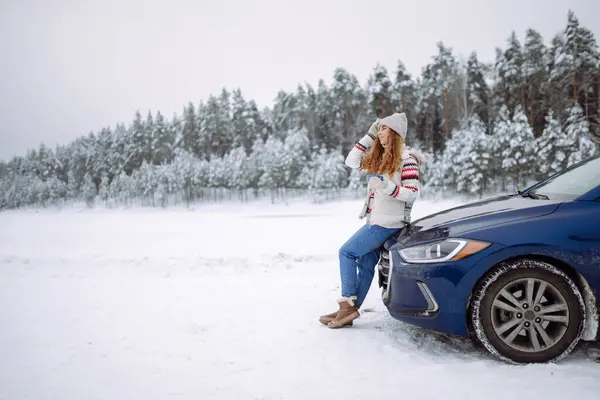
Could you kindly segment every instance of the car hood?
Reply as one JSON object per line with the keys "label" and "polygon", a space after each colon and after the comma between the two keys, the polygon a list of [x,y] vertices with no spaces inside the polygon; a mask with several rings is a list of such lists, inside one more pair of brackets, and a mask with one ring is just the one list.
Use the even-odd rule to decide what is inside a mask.
{"label": "car hood", "polygon": [[555,211],[562,202],[550,200],[538,200],[517,195],[507,195],[484,200],[445,210],[425,217],[413,222],[399,233],[397,240],[406,246],[451,237],[456,237],[469,231],[503,223],[546,215]]}

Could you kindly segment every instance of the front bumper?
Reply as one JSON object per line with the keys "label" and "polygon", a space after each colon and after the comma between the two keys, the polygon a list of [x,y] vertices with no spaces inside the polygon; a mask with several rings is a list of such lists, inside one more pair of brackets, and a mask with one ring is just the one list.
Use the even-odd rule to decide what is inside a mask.
{"label": "front bumper", "polygon": [[[422,316],[432,316],[437,314],[439,310],[439,304],[426,284],[419,280],[414,279],[412,285],[407,285],[403,281],[403,289],[396,296],[396,303],[400,302],[402,304],[400,313],[407,315]],[[393,278],[393,265],[394,261],[390,251],[386,250],[381,252],[380,261],[378,265],[379,281],[379,285],[382,289],[382,296],[384,303],[387,307],[392,301],[392,287],[389,283]]]}
{"label": "front bumper", "polygon": [[382,292],[382,299],[390,314],[396,319],[429,329],[445,333],[464,336],[468,336],[467,315],[467,307],[471,291],[473,287],[479,278],[478,274],[471,273],[479,262],[485,259],[487,255],[496,250],[497,246],[493,245],[479,253],[459,261],[434,264],[408,264],[403,261],[398,252],[398,247],[393,246],[388,250],[382,250],[380,261],[378,266],[379,282]]}

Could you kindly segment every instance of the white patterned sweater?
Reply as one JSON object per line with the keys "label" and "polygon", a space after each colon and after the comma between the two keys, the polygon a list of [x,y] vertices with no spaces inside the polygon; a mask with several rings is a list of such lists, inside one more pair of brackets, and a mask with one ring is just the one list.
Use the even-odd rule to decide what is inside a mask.
{"label": "white patterned sweater", "polygon": [[[419,166],[423,161],[422,155],[403,145],[402,154],[402,167],[392,175],[384,175],[385,187],[377,190],[367,187],[367,197],[359,218],[367,217],[367,223],[388,228],[401,228],[410,222],[412,205],[418,196],[420,188],[419,177]],[[346,158],[345,163],[349,168],[360,169],[362,158],[373,144],[375,137],[367,134],[357,142]]]}

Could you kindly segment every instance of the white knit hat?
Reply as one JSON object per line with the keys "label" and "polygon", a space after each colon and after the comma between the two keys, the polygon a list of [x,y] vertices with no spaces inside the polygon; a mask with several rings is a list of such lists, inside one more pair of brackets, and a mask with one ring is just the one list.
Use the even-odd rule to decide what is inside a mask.
{"label": "white knit hat", "polygon": [[405,140],[407,132],[407,119],[405,113],[395,113],[391,115],[384,118],[380,120],[379,125],[384,125],[394,130],[398,134]]}

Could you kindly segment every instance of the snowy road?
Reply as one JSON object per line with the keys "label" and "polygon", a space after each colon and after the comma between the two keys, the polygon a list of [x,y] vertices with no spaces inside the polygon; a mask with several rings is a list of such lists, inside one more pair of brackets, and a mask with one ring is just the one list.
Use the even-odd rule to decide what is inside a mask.
{"label": "snowy road", "polygon": [[[318,323],[318,315],[334,310],[338,292],[337,248],[363,223],[355,218],[361,206],[357,201],[324,205],[204,207],[195,210],[61,211],[28,211],[0,213],[0,400],[74,399],[368,399],[385,397],[408,399],[598,399],[600,395],[600,366],[579,352],[556,365],[508,366],[477,350],[468,341],[444,342],[431,333],[393,320],[382,307],[375,281],[365,306],[369,308],[351,329],[330,330]],[[450,203],[422,203],[414,209],[417,216],[447,207]]]}

